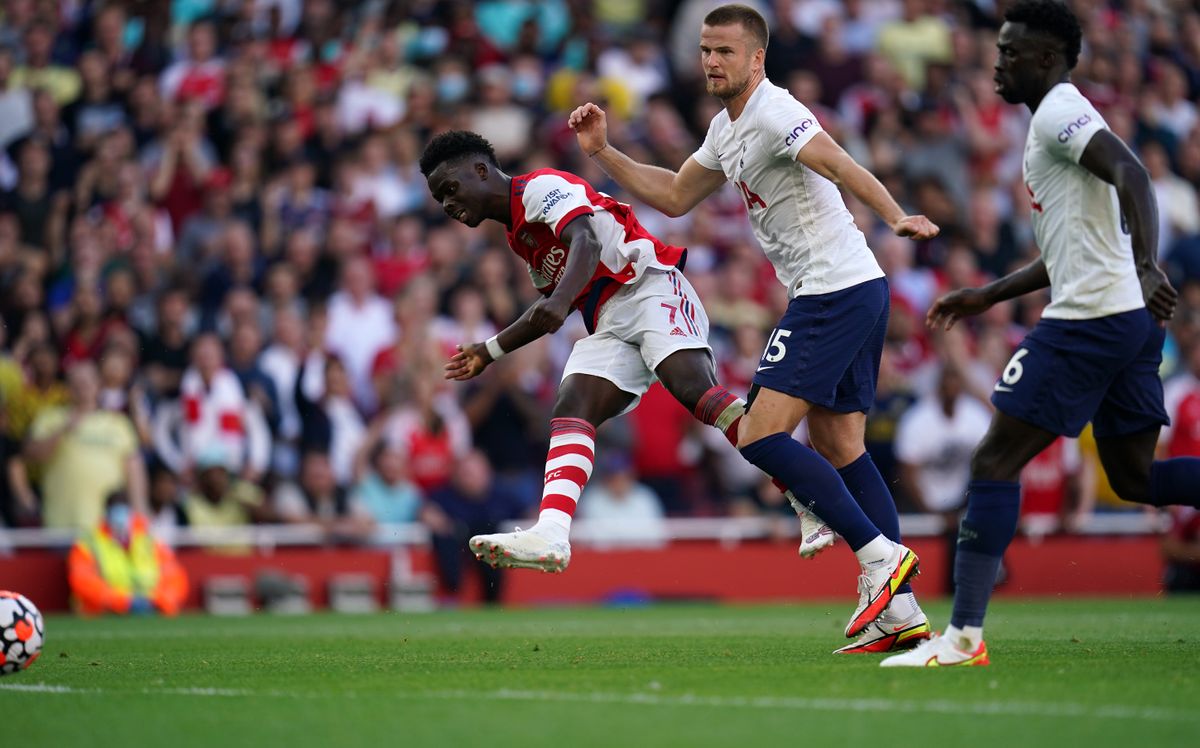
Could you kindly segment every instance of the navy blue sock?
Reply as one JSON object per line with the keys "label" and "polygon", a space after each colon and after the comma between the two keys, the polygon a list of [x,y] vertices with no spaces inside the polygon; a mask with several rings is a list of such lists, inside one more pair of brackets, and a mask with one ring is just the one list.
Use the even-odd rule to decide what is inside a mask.
{"label": "navy blue sock", "polygon": [[[838,470],[848,491],[857,502],[866,516],[886,538],[895,542],[901,542],[898,512],[891,492],[868,452],[864,452],[858,459]],[[897,594],[904,594],[912,591],[911,585],[907,582],[897,589]]]}
{"label": "navy blue sock", "polygon": [[960,526],[954,570],[955,592],[951,622],[955,627],[982,626],[988,602],[997,577],[1003,554],[1016,533],[1020,504],[1020,486],[1017,482],[972,480],[967,488],[967,510]]}
{"label": "navy blue sock", "polygon": [[739,449],[746,459],[772,477],[786,485],[798,499],[818,515],[856,551],[860,549],[880,534],[851,496],[838,473],[829,462],[785,433],[776,433]]}
{"label": "navy blue sock", "polygon": [[1151,482],[1149,503],[1155,506],[1183,505],[1195,507],[1200,507],[1200,458],[1190,457],[1181,457],[1152,462],[1150,473]]}

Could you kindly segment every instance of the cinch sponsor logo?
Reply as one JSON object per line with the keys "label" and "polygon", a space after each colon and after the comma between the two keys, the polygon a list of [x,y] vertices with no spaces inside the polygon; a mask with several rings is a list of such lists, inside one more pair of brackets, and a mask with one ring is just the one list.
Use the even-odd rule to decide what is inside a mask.
{"label": "cinch sponsor logo", "polygon": [[568,195],[560,189],[555,189],[547,194],[543,199],[543,207],[541,212],[543,217],[547,216],[552,208],[559,202],[568,198]]}
{"label": "cinch sponsor logo", "polygon": [[1064,143],[1068,140],[1080,129],[1092,121],[1090,114],[1086,114],[1071,123],[1059,133],[1057,138],[1059,143]]}
{"label": "cinch sponsor logo", "polygon": [[798,126],[797,125],[785,139],[785,147],[789,146],[796,141],[800,134],[804,133],[808,128],[815,124],[814,120],[810,118],[803,120]]}

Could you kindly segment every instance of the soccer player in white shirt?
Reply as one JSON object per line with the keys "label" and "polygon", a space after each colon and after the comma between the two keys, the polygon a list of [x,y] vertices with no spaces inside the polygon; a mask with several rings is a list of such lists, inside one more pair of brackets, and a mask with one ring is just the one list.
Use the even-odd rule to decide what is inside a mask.
{"label": "soccer player in white shirt", "polygon": [[[842,186],[875,211],[897,235],[922,239],[937,235],[939,229],[924,216],[907,216],[876,178],[855,162],[823,129],[811,111],[765,78],[764,65],[768,33],[763,17],[747,5],[723,5],[705,16],[699,47],[709,93],[721,99],[725,108],[714,117],[703,145],[677,172],[635,162],[607,142],[605,113],[592,102],[579,107],[568,118],[582,149],[621,185],[639,199],[673,217],[687,212],[729,180],[742,192],[756,236],[791,298],[788,310],[771,335],[755,377],[750,407],[742,419],[737,446],[748,460],[785,485],[798,510],[815,513],[846,539],[862,565],[859,608],[882,618],[863,627],[847,626],[846,636],[863,635],[841,652],[885,651],[911,646],[929,635],[928,624],[905,581],[915,570],[916,556],[900,543],[898,516],[889,490],[864,447],[866,411],[872,406],[888,312],[888,283],[837,189]],[[815,452],[790,437],[805,417]]]}
{"label": "soccer player in white shirt", "polygon": [[1155,195],[1145,168],[1069,80],[1081,47],[1082,32],[1076,17],[1065,4],[1051,0],[1021,0],[1007,10],[997,43],[996,90],[1007,102],[1027,105],[1033,113],[1025,148],[1023,172],[1032,207],[1032,223],[1042,258],[982,288],[958,290],[937,300],[928,313],[928,324],[948,328],[962,317],[981,313],[995,303],[1050,286],[1052,302],[1013,356],[994,388],[992,402],[997,408],[987,434],[973,455],[966,513],[960,527],[954,573],[957,585],[950,627],[911,651],[885,659],[883,666],[970,666],[990,663],[981,628],[1002,555],[1017,529],[1020,499],[1019,474],[1025,465],[1061,435],[1075,437],[1091,419],[1100,457],[1115,490],[1124,500],[1156,506],[1200,504],[1200,458],[1153,460],[1159,429],[1168,422],[1158,370],[1165,333],[1162,324],[1173,316],[1177,294],[1155,262],[1158,226]]}

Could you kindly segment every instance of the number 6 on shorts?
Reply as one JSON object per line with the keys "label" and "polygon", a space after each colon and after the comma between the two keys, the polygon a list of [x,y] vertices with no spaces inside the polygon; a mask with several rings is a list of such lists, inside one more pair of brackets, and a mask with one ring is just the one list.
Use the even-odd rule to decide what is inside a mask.
{"label": "number 6 on shorts", "polygon": [[1010,386],[1015,385],[1021,378],[1024,372],[1021,359],[1030,352],[1027,348],[1021,348],[1014,353],[1003,372],[1001,377],[1004,384]]}

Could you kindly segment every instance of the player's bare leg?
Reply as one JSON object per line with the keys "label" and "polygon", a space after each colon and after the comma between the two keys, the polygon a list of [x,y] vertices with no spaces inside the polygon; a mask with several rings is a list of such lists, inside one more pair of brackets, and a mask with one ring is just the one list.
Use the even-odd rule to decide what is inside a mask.
{"label": "player's bare leg", "polygon": [[568,537],[574,511],[583,489],[591,475],[594,462],[595,430],[603,421],[620,414],[635,397],[604,378],[583,374],[572,374],[561,383],[553,413],[550,444],[546,466],[543,494],[538,522],[529,530],[474,536],[468,544],[478,559],[495,567],[528,568],[551,572],[562,572],[568,567],[571,554]]}
{"label": "player's bare leg", "polygon": [[[720,430],[732,445],[736,448],[739,424],[747,406],[745,401],[721,387],[717,382],[714,365],[708,353],[703,349],[679,351],[665,359],[656,370],[656,374],[669,392],[701,421]],[[834,543],[836,536],[832,529],[814,513],[804,506],[786,486],[772,477],[773,483],[788,499],[799,517],[801,540],[799,552],[803,558],[810,558]]]}
{"label": "player's bare leg", "polygon": [[1158,426],[1140,433],[1116,437],[1096,437],[1097,449],[1102,464],[1114,491],[1124,500],[1137,503],[1151,504],[1151,475],[1160,430]]}
{"label": "player's bare leg", "polygon": [[1200,507],[1200,491],[1195,490],[1200,478],[1200,458],[1186,456],[1160,460],[1154,460],[1160,428],[1156,425],[1138,432],[1114,437],[1100,436],[1096,438],[1100,460],[1115,492],[1126,501],[1160,507],[1174,505]]}

